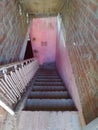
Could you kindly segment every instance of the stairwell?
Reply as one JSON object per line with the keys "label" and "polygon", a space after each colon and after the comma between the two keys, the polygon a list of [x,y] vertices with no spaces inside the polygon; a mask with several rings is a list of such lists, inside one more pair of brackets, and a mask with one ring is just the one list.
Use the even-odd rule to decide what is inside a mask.
{"label": "stairwell", "polygon": [[76,111],[76,108],[73,101],[68,92],[65,85],[64,84],[61,79],[55,67],[56,66],[52,64],[52,66],[50,63],[50,66],[46,64],[40,68],[36,74],[36,77],[32,87],[32,91],[30,93],[26,102],[24,110],[29,111],[60,111]]}
{"label": "stairwell", "polygon": [[19,120],[18,130],[60,130],[80,130],[81,128],[78,112],[72,99],[65,86],[56,69],[55,64],[44,64],[44,65],[40,67],[36,74],[31,87],[33,87],[32,88],[25,103],[23,110],[21,113]]}

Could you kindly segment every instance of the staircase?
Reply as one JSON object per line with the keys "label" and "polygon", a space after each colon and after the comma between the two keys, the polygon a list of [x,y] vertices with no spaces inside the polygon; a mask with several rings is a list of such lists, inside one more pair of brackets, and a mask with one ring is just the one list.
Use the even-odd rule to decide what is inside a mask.
{"label": "staircase", "polygon": [[79,118],[78,111],[77,111],[73,101],[70,96],[67,90],[58,73],[54,64],[46,64],[42,66],[41,66],[35,76],[35,78],[33,82],[32,88],[26,101],[25,106],[23,110],[20,114],[20,116],[18,126],[18,130],[60,130],[81,130],[81,124]]}
{"label": "staircase", "polygon": [[25,108],[24,106],[24,111],[76,111],[76,108],[73,101],[70,96],[67,90],[58,73],[55,67],[55,64],[46,64],[42,66],[41,66],[37,73],[36,72],[35,81],[33,83],[32,90],[29,94],[28,99],[26,101]]}

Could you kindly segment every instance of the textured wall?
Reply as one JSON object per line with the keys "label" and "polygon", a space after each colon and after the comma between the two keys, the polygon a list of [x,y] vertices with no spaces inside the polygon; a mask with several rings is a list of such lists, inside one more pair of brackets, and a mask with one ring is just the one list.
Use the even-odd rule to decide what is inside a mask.
{"label": "textured wall", "polygon": [[56,48],[56,30],[57,32],[56,27],[56,17],[51,17],[47,18],[37,18],[33,19],[33,21],[31,26],[30,35],[32,44],[33,54],[34,52],[34,57],[38,58],[39,63],[42,64],[46,62],[55,62]]}
{"label": "textured wall", "polygon": [[66,36],[64,35],[66,38],[66,44],[72,67],[74,74],[75,79],[78,90],[79,95],[85,119],[87,123],[94,119],[98,114],[98,0],[70,0],[72,1],[67,1],[65,6],[64,7],[61,12],[61,14],[65,28],[66,34]]}
{"label": "textured wall", "polygon": [[70,61],[70,60],[66,46],[66,39],[64,38],[64,34],[66,34],[66,32],[65,32],[63,24],[61,19],[60,16],[58,16],[57,29],[58,27],[57,31],[58,29],[57,34],[57,39],[56,54],[56,65],[60,75],[62,78],[69,92],[72,97],[72,99],[73,99],[76,106],[79,112],[80,118],[82,122],[82,124],[83,126],[85,122],[84,121],[82,110],[80,101],[79,96],[77,89],[76,82],[75,84],[75,79],[73,74],[72,67]]}
{"label": "textured wall", "polygon": [[20,16],[19,13],[18,1],[16,0],[1,0],[0,3],[0,64],[4,64],[15,61],[18,61],[19,57],[23,42],[24,42],[25,36],[27,29],[26,19],[26,15],[24,14]]}

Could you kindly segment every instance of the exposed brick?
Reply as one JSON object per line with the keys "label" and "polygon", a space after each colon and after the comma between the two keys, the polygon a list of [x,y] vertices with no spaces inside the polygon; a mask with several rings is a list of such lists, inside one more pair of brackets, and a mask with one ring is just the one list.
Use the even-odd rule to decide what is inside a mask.
{"label": "exposed brick", "polygon": [[2,1],[0,1],[0,10],[2,10],[3,5],[4,7],[4,2]]}
{"label": "exposed brick", "polygon": [[95,27],[98,27],[98,18],[94,18],[93,21],[92,21]]}
{"label": "exposed brick", "polygon": [[[62,17],[66,32],[66,46],[67,46],[70,59],[72,66],[72,68],[74,72],[74,76],[76,81],[77,87],[79,93],[80,99],[84,114],[85,118],[85,119],[87,123],[91,121],[98,116],[98,108],[96,108],[95,102],[94,95],[96,92],[96,91],[98,84],[98,79],[93,76],[98,75],[98,71],[97,67],[98,63],[98,21],[98,0],[93,1],[85,0],[75,0],[76,5],[72,4],[70,7],[70,4],[68,8],[66,5],[67,10],[67,14],[66,11],[66,9],[63,9],[62,12]],[[66,19],[70,25],[66,24]],[[73,44],[75,41],[76,45],[74,46]],[[75,12],[74,8],[76,8],[77,11]],[[78,4],[78,8],[77,6]],[[75,14],[76,12],[76,16]]]}
{"label": "exposed brick", "polygon": [[96,39],[97,41],[98,39],[98,29],[97,27],[94,34]]}
{"label": "exposed brick", "polygon": [[96,12],[98,7],[97,5],[95,5],[97,4],[92,1],[90,1],[89,4],[90,7],[89,8],[94,12]]}
{"label": "exposed brick", "polygon": [[89,21],[88,20],[87,27],[92,34],[95,30],[95,26]]}
{"label": "exposed brick", "polygon": [[0,44],[2,44],[2,43],[6,37],[6,36],[7,35],[4,34],[0,35]]}
{"label": "exposed brick", "polygon": [[97,44],[96,45],[97,42],[94,36],[94,34],[88,31],[88,43],[91,44],[93,45],[91,46],[96,46]]}
{"label": "exposed brick", "polygon": [[[27,25],[25,17],[25,13],[20,17],[18,9],[18,2],[15,0],[3,0],[5,1],[0,1],[0,45],[1,49],[0,52],[3,52],[0,55],[1,58],[0,63],[4,64],[10,62],[10,58],[11,60],[12,58],[14,62],[16,58],[16,54],[12,52],[15,52],[15,48],[16,50],[20,47],[21,47],[25,38],[25,36],[27,29]],[[9,51],[10,53],[13,57],[13,58],[10,57],[12,56],[9,56]],[[20,53],[19,55],[17,52],[17,57],[19,58]],[[13,47],[13,44],[18,46]],[[6,56],[5,54],[6,52]]]}
{"label": "exposed brick", "polygon": [[0,21],[3,20],[3,14],[4,13],[0,12]]}

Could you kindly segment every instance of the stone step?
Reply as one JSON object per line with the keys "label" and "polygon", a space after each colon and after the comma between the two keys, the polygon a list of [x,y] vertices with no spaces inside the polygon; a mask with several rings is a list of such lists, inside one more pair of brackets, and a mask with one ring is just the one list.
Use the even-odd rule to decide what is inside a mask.
{"label": "stone step", "polygon": [[47,78],[54,79],[52,78],[56,79],[54,78],[58,79],[57,78],[61,79],[59,75],[55,76],[49,75],[45,76],[43,75],[37,75],[37,78],[45,78],[45,79]]}
{"label": "stone step", "polygon": [[33,84],[31,92],[30,92],[24,108],[25,111],[76,111],[76,108],[73,101],[70,96],[65,86],[57,72],[53,70],[53,71],[48,68],[46,70],[45,68],[43,69],[41,68],[37,73],[34,81]]}
{"label": "stone step", "polygon": [[41,70],[37,72],[44,74],[42,73],[53,73],[58,74],[58,72],[53,70],[49,71],[51,70],[43,70],[41,71]]}
{"label": "stone step", "polygon": [[27,99],[25,108],[24,109],[24,110],[31,111],[72,111],[76,110],[76,109],[72,100],[73,99]]}
{"label": "stone step", "polygon": [[50,85],[54,86],[55,85],[56,86],[61,85],[61,86],[65,84],[62,82],[36,82],[35,81],[34,86],[36,85],[45,86],[52,86]]}
{"label": "stone step", "polygon": [[30,92],[29,97],[27,98],[31,99],[35,99],[33,98],[38,99],[38,98],[41,99],[65,99],[63,98],[67,99],[71,97],[70,96],[67,91],[62,91],[58,92],[58,91],[53,92],[55,91],[51,92],[52,91],[45,92],[47,91],[42,92],[38,91],[40,92],[36,91],[38,92],[32,92],[34,91]]}
{"label": "stone step", "polygon": [[63,80],[59,79],[37,79],[34,81],[39,82],[61,82]]}
{"label": "stone step", "polygon": [[66,88],[63,86],[33,86],[32,89],[32,91],[66,91]]}
{"label": "stone step", "polygon": [[56,76],[60,76],[57,74],[39,74],[36,76],[51,76],[49,77],[54,76],[55,77]]}

